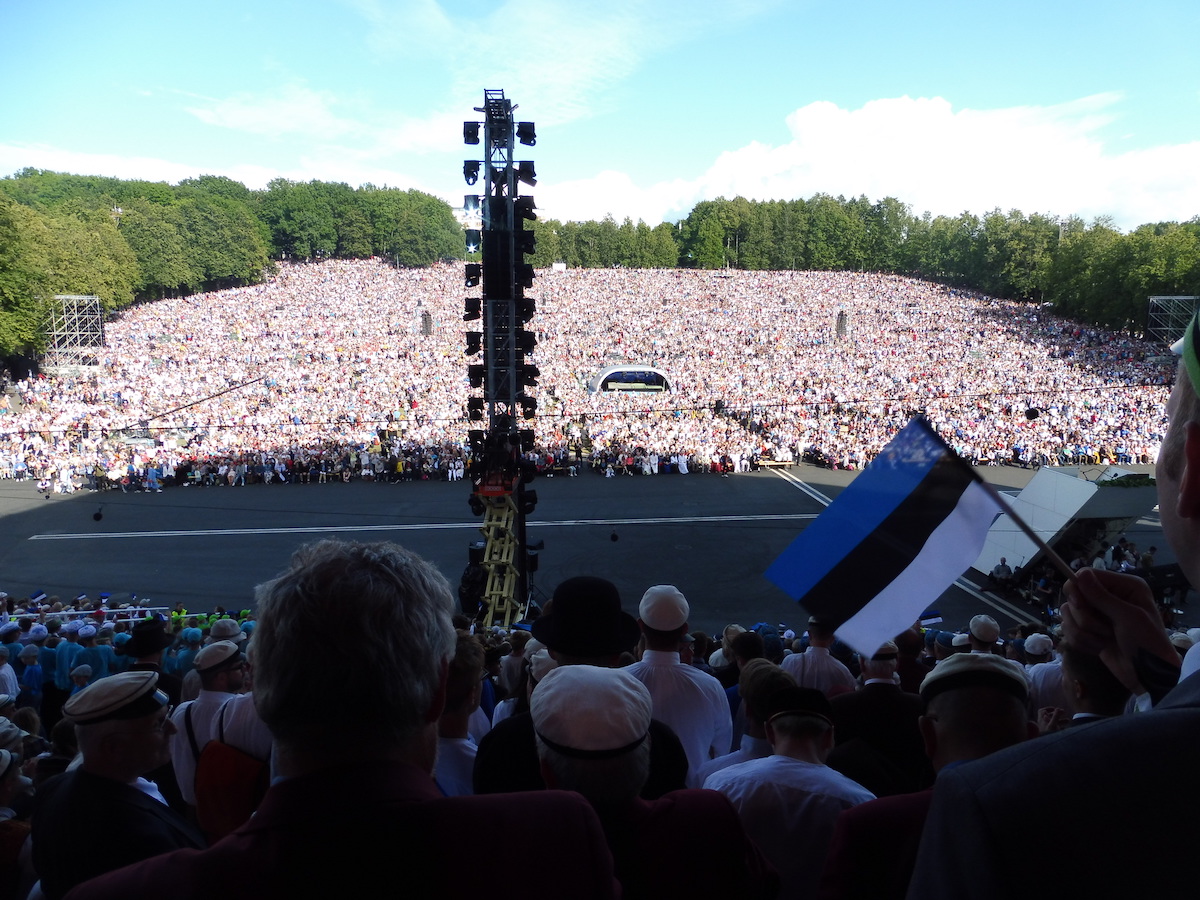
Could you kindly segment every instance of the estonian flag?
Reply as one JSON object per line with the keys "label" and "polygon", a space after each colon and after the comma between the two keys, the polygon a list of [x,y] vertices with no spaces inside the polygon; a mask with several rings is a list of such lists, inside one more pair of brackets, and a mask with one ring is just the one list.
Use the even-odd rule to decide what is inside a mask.
{"label": "estonian flag", "polygon": [[994,496],[968,464],[958,457],[921,416],[913,419],[768,569],[765,576],[814,614],[835,623],[838,636],[862,655],[873,655],[883,643],[907,629],[978,557],[992,522],[1002,511]]}

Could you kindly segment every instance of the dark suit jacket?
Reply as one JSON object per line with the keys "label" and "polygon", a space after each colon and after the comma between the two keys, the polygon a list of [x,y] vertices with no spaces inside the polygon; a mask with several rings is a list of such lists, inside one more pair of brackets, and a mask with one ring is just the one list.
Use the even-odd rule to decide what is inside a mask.
{"label": "dark suit jacket", "polygon": [[598,818],[581,795],[560,790],[514,795],[442,797],[429,774],[409,765],[369,762],[276,782],[251,820],[206,851],[178,851],[111,873],[75,889],[70,900],[163,900],[247,900],[276,897],[519,898],[529,900],[530,880],[498,868],[488,853],[501,840],[517,859],[536,860],[531,871],[542,895],[600,900],[620,896],[610,855]]}
{"label": "dark suit jacket", "polygon": [[[478,747],[472,784],[477,795],[546,789],[541,774],[531,714],[524,712],[503,720],[485,735]],[[652,718],[650,729],[650,775],[640,795],[645,799],[656,799],[667,793],[684,788],[688,772],[687,758],[679,739],[668,725]]]}
{"label": "dark suit jacket", "polygon": [[77,884],[95,876],[143,859],[182,848],[200,848],[205,846],[203,835],[182,817],[163,804],[134,787],[80,770],[75,770],[52,778],[39,788],[32,820],[33,860],[47,900],[56,900]]}
{"label": "dark suit jacket", "polygon": [[818,894],[819,900],[904,900],[916,858],[922,830],[932,799],[932,789],[923,791],[880,798],[845,810],[837,819]]}
{"label": "dark suit jacket", "polygon": [[858,782],[879,797],[920,790],[932,784],[933,774],[917,724],[924,705],[919,696],[905,692],[895,684],[871,683],[854,692],[837,695],[831,701],[835,726],[836,745],[826,762],[829,766]]}
{"label": "dark suit jacket", "polygon": [[779,875],[746,834],[738,812],[726,796],[716,791],[692,789],[672,792],[655,801],[636,800],[632,807],[618,813],[607,813],[602,821],[626,900],[705,896],[739,898],[743,900],[774,900],[779,890]]}
{"label": "dark suit jacket", "polygon": [[1200,827],[1193,812],[1200,807],[1200,782],[1194,777],[1200,746],[1200,672],[1185,679],[1150,712],[1125,715],[1041,737],[940,773],[909,896],[921,900],[941,898],[1140,897],[1194,896],[1195,872],[1186,864],[1200,844]]}

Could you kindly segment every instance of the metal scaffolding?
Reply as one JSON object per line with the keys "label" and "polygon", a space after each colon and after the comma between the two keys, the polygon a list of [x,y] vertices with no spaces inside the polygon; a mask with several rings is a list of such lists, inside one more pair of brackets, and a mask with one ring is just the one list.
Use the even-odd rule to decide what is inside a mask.
{"label": "metal scaffolding", "polygon": [[1200,297],[1194,296],[1151,296],[1148,301],[1147,336],[1153,340],[1158,340],[1170,345],[1181,337],[1195,312]]}
{"label": "metal scaffolding", "polygon": [[105,346],[104,325],[104,312],[99,297],[92,295],[55,295],[47,326],[47,348],[44,358],[44,365],[51,367],[68,366],[90,366],[98,364],[98,352]]}

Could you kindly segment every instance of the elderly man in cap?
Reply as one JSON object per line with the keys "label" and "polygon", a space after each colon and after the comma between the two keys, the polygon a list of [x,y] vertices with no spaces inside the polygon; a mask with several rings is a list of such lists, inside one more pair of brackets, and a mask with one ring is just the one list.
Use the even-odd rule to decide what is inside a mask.
{"label": "elderly man in cap", "polygon": [[689,770],[697,769],[711,758],[729,753],[732,745],[732,718],[728,699],[719,681],[714,677],[682,662],[678,650],[680,639],[688,630],[689,605],[681,592],[673,585],[658,585],[647,589],[640,603],[638,624],[647,645],[641,661],[629,666],[629,672],[647,686],[654,702],[654,716],[665,723],[678,735],[688,759]]}
{"label": "elderly man in cap", "polygon": [[[324,541],[300,548],[285,573],[257,589],[259,619],[253,652],[255,704],[275,738],[275,778],[255,816],[207,851],[171,853],[105,876],[78,889],[77,899],[171,895],[172,900],[312,896],[367,897],[389,890],[411,897],[529,897],[525,880],[499,878],[492,867],[463,863],[480,828],[505,837],[537,835],[539,880],[578,898],[610,898],[619,892],[603,832],[593,810],[580,795],[558,790],[499,797],[443,797],[432,779],[449,660],[456,644],[451,618],[455,605],[447,580],[428,563],[397,545]],[[313,660],[354,659],[334,680]],[[332,631],[324,626],[336,616],[343,626]]]}
{"label": "elderly man in cap", "polygon": [[1053,641],[1047,634],[1035,633],[1025,639],[1024,649],[1026,660],[1026,671],[1030,680],[1030,705],[1032,710],[1036,711],[1043,708],[1055,708],[1066,709],[1069,704],[1063,678],[1062,660],[1055,655]]}
{"label": "elderly man in cap", "polygon": [[1000,633],[999,625],[993,617],[985,614],[980,614],[972,617],[969,624],[968,636],[971,653],[994,653]]}
{"label": "elderly man in cap", "polygon": [[[1035,736],[1037,730],[1027,717],[1028,681],[1022,670],[997,655],[958,653],[938,666],[922,681],[920,698],[925,708],[919,722],[924,751],[935,771],[981,757]],[[932,788],[920,791],[884,797],[848,809],[838,817],[821,884],[820,897],[871,900],[905,897],[911,876],[922,829],[932,798]]]}
{"label": "elderly man in cap", "polygon": [[637,796],[649,773],[652,699],[646,687],[627,670],[569,665],[549,672],[532,693],[531,710],[543,776],[548,786],[580,792],[597,811],[613,854],[616,871],[627,897],[691,897],[706,894],[744,898],[775,898],[779,879],[746,835],[737,813],[726,798],[712,791],[680,790],[650,802]]}
{"label": "elderly man in cap", "polygon": [[170,717],[178,735],[172,744],[172,760],[176,778],[183,800],[190,806],[196,806],[195,781],[196,764],[205,745],[225,730],[217,724],[228,702],[242,692],[246,669],[245,658],[236,644],[230,641],[219,641],[207,646],[196,655],[195,668],[201,681],[201,688],[197,700],[181,703]]}
{"label": "elderly man in cap", "polygon": [[773,750],[772,755],[725,768],[708,777],[703,786],[727,795],[738,810],[747,832],[780,873],[783,897],[799,897],[811,893],[824,863],[834,820],[845,809],[874,798],[868,790],[824,764],[835,740],[829,700],[819,690],[788,686],[777,691],[768,699],[766,733]]}
{"label": "elderly man in cap", "polygon": [[[587,665],[611,668],[619,666],[622,654],[631,651],[639,640],[637,620],[622,610],[617,587],[606,579],[578,575],[559,584],[545,613],[532,624],[533,637],[544,646],[556,666]],[[480,743],[475,762],[474,787],[477,794],[544,789],[540,772],[532,720],[528,712],[516,714],[494,725]],[[679,740],[670,727],[655,719],[651,724],[650,774],[642,791],[643,798],[652,799],[685,786],[689,764]]]}
{"label": "elderly man in cap", "polygon": [[[1064,730],[944,772],[939,777],[909,896],[925,899],[943,897],[1188,896],[1195,892],[1195,875],[1189,866],[1173,862],[1190,858],[1198,839],[1192,813],[1200,799],[1194,776],[1196,753],[1200,745],[1200,677],[1194,672],[1181,679],[1180,657],[1169,641],[1147,582],[1134,576],[1085,567],[1063,588],[1067,598],[1060,608],[1065,641],[1083,651],[1100,655],[1116,673],[1131,671],[1154,703],[1151,710]],[[1176,349],[1182,356],[1167,409],[1169,422],[1155,471],[1162,528],[1190,584],[1200,583],[1200,318],[1193,317]],[[1029,822],[1053,822],[1054,863],[1039,867],[1035,878],[1012,860],[1032,858],[1046,851],[1045,837],[1031,832]]]}
{"label": "elderly man in cap", "polygon": [[62,711],[75,724],[81,759],[80,767],[47,781],[38,792],[32,823],[33,861],[47,900],[56,900],[82,881],[134,862],[176,849],[204,847],[203,837],[187,820],[169,808],[153,784],[140,777],[168,762],[174,728],[168,717],[168,697],[157,688],[158,677],[153,671],[116,674],[89,686],[68,700]]}
{"label": "elderly man in cap", "polygon": [[915,791],[928,786],[932,781],[932,774],[924,750],[918,726],[923,704],[919,696],[902,690],[895,676],[899,657],[897,645],[889,640],[870,659],[861,659],[863,686],[855,692],[839,694],[830,701],[836,730],[835,746],[827,761],[830,766],[861,784],[878,797]]}
{"label": "elderly man in cap", "polygon": [[828,620],[812,615],[808,621],[809,647],[802,653],[794,653],[783,660],[782,668],[795,679],[799,685],[821,691],[827,698],[855,690],[857,685],[855,677],[845,665],[830,654],[835,638],[835,629]]}

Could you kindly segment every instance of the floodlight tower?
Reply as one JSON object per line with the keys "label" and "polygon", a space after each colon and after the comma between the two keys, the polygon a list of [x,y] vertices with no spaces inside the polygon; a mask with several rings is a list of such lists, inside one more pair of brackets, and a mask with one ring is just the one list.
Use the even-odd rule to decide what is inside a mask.
{"label": "floodlight tower", "polygon": [[[467,356],[482,353],[482,362],[467,365],[470,387],[483,389],[483,395],[468,398],[468,417],[473,423],[487,421],[487,429],[472,428],[468,435],[472,458],[471,474],[473,490],[470,501],[473,512],[486,515],[482,530],[487,542],[483,563],[487,573],[485,625],[501,620],[506,627],[522,613],[529,596],[529,572],[537,557],[526,549],[525,518],[536,507],[536,493],[525,488],[536,472],[536,465],[521,456],[533,448],[533,430],[518,427],[519,419],[533,419],[538,403],[526,391],[537,384],[539,370],[526,359],[537,344],[533,333],[524,327],[534,315],[536,303],[523,292],[533,284],[534,267],[523,258],[534,251],[534,235],[523,223],[536,218],[532,196],[520,196],[518,184],[537,185],[533,161],[513,162],[515,141],[532,147],[536,142],[534,122],[514,122],[515,105],[499,90],[485,90],[482,124],[484,159],[464,161],[463,173],[468,185],[476,184],[482,171],[485,186],[481,207],[481,229],[466,231],[467,251],[481,251],[483,262],[466,264],[465,286],[472,289],[482,283],[482,297],[466,298],[463,321],[481,320],[482,332],[465,332]],[[464,122],[464,141],[469,145],[480,144],[480,122]],[[464,209],[480,206],[478,195],[464,198]]]}

